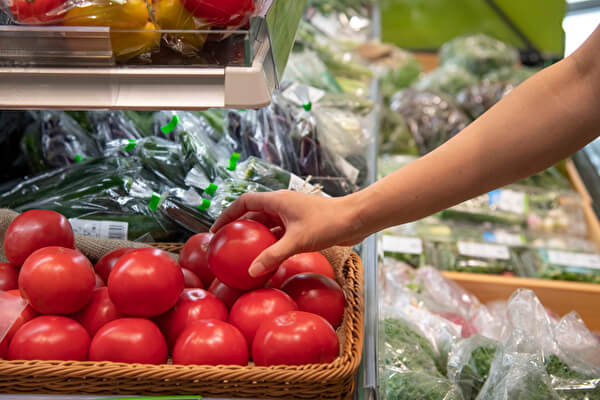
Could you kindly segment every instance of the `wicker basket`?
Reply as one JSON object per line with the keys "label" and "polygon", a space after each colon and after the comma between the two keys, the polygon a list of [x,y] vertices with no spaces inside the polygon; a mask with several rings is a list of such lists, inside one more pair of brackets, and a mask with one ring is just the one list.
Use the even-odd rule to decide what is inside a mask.
{"label": "wicker basket", "polygon": [[[205,366],[147,365],[104,362],[11,361],[0,361],[0,393],[32,393],[126,395],[202,395],[206,397],[325,399],[337,399],[350,398],[353,392],[355,374],[360,362],[363,339],[363,268],[359,256],[353,253],[343,262],[333,263],[338,281],[342,286],[348,302],[343,322],[338,331],[342,353],[333,363],[296,366],[259,367],[253,366]],[[179,252],[181,244],[162,244],[156,246],[172,252]]]}

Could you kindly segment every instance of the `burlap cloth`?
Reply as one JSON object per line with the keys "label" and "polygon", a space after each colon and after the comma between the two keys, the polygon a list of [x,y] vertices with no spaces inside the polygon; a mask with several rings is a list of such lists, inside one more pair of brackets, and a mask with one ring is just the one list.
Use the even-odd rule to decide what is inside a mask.
{"label": "burlap cloth", "polygon": [[[75,235],[75,241],[76,247],[94,263],[99,260],[102,256],[114,250],[125,247],[132,247],[137,248],[150,247],[150,245],[143,243],[128,241],[96,238],[79,235]],[[348,247],[333,247],[322,251],[323,255],[327,258],[334,268],[336,275],[336,280],[341,283],[343,279],[341,272],[344,264],[351,254],[352,249]],[[2,243],[0,250],[0,261],[7,262],[4,252],[4,238],[6,230],[12,221],[19,215],[17,212],[7,209],[0,209],[0,243]]]}

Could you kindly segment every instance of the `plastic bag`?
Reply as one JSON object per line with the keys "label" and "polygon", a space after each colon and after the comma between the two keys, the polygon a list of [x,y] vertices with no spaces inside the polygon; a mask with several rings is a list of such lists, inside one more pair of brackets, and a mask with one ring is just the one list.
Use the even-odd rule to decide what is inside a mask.
{"label": "plastic bag", "polygon": [[476,119],[488,110],[505,96],[513,90],[516,85],[508,82],[496,82],[484,81],[480,83],[462,90],[456,95],[457,103],[460,106],[467,112],[472,119]]}
{"label": "plastic bag", "polygon": [[21,143],[23,152],[32,171],[39,172],[49,169],[67,166],[82,160],[100,156],[101,152],[97,144],[81,127],[77,122],[64,112],[54,111],[41,111],[33,114],[36,120],[27,129]]}
{"label": "plastic bag", "polygon": [[512,271],[517,256],[509,247],[502,245],[474,242],[475,241],[459,241],[454,244],[450,243],[446,243],[428,244],[435,247],[434,254],[434,264],[438,269],[454,271],[474,273],[499,274]]}
{"label": "plastic bag", "polygon": [[25,175],[29,172],[29,167],[21,150],[21,143],[24,132],[27,126],[33,121],[30,112],[20,111],[0,111],[0,182],[5,182],[19,177]]}
{"label": "plastic bag", "polygon": [[517,64],[519,60],[519,53],[515,48],[505,43],[483,34],[477,34],[468,36],[459,36],[444,44],[440,49],[439,54],[442,65],[456,65],[464,68],[479,76],[482,76],[491,71],[504,67],[511,67]]}
{"label": "plastic bag", "polygon": [[600,283],[600,255],[588,253],[583,253],[539,248],[527,250],[521,254],[522,263],[527,266],[530,276],[548,279]]}
{"label": "plastic bag", "polygon": [[335,93],[342,93],[343,91],[339,83],[336,79],[330,72],[315,51],[308,50],[297,53],[291,53],[284,73],[283,80],[290,82],[298,82],[304,84],[330,92]]}
{"label": "plastic bag", "polygon": [[488,81],[495,82],[509,82],[513,84],[518,85],[532,76],[536,73],[540,71],[538,68],[534,68],[519,66],[508,66],[492,70],[488,73],[484,75],[483,79]]}
{"label": "plastic bag", "polygon": [[477,84],[478,82],[477,78],[467,70],[459,66],[452,64],[448,64],[440,67],[422,77],[414,86],[418,90],[427,91],[431,91],[452,96],[456,96],[460,91]]}
{"label": "plastic bag", "polygon": [[453,348],[448,361],[448,378],[461,389],[463,396],[466,400],[475,400],[488,377],[492,361],[498,348],[499,344],[497,341],[479,335],[478,334],[459,342]]}
{"label": "plastic bag", "polygon": [[122,111],[88,111],[86,117],[92,136],[100,148],[104,149],[108,142],[119,139],[128,139],[135,140],[140,139],[144,136],[138,129],[134,122],[127,117]]}
{"label": "plastic bag", "polygon": [[394,95],[390,106],[393,111],[398,113],[402,116],[415,140],[421,155],[425,154],[433,150],[464,129],[471,121],[452,101],[441,95],[430,92],[407,89]]}

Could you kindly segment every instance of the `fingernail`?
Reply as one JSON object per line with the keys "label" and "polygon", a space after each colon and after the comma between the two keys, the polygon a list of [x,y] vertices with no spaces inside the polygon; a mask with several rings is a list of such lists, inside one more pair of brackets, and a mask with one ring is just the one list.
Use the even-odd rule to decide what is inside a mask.
{"label": "fingernail", "polygon": [[254,278],[261,276],[266,270],[266,267],[261,262],[254,264],[250,267],[249,271],[249,275]]}

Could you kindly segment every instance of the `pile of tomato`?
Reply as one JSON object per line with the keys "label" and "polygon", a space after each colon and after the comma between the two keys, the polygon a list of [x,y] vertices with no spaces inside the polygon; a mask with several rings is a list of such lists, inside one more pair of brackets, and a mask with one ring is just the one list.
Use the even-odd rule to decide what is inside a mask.
{"label": "pile of tomato", "polygon": [[[203,233],[191,237],[176,260],[171,254],[154,248],[122,248],[108,253],[94,265],[75,247],[73,232],[68,220],[59,213],[45,210],[31,210],[20,215],[12,223],[5,234],[4,249],[9,263],[0,263],[0,291],[22,298],[29,302],[0,343],[0,357],[12,360],[47,360],[104,361],[151,364],[167,363],[171,354],[173,364],[220,365],[246,365],[252,360],[256,366],[330,363],[339,355],[339,344],[335,329],[339,327],[344,316],[345,298],[342,289],[335,281],[333,268],[321,253],[304,253],[289,258],[271,275],[255,278],[248,275],[248,268],[257,255],[277,240],[272,232],[258,222],[246,220],[230,223],[215,234]],[[0,311],[0,327],[8,323]]]}

